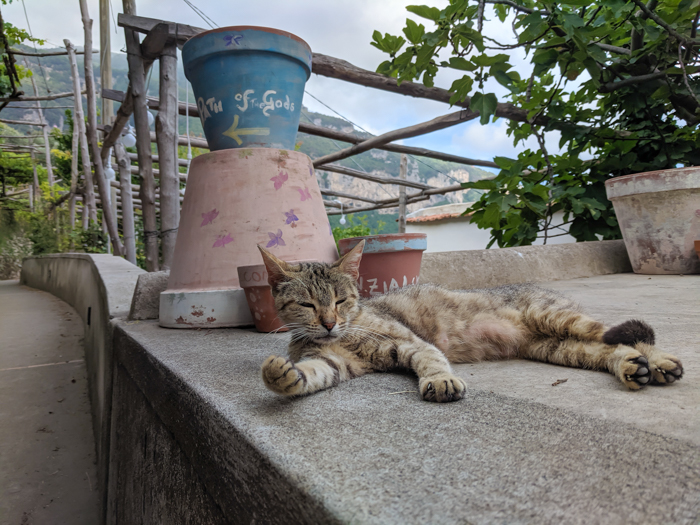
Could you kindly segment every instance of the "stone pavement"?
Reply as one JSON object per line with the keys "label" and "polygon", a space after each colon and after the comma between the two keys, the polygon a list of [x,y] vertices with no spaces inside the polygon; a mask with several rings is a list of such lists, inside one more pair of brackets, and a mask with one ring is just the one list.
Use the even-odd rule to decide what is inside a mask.
{"label": "stone pavement", "polygon": [[118,322],[116,350],[129,373],[193,464],[222,509],[237,511],[241,521],[275,521],[366,523],[699,523],[700,517],[700,276],[652,276],[617,274],[545,284],[579,299],[593,316],[612,324],[631,318],[642,318],[656,328],[658,345],[682,359],[686,372],[681,382],[668,386],[651,386],[639,392],[628,391],[610,374],[518,360],[455,366],[456,372],[468,382],[468,393],[461,402],[439,405],[420,401],[414,375],[396,373],[368,375],[308,397],[286,400],[264,389],[259,366],[271,354],[284,354],[288,335],[262,335],[249,330],[166,330],[153,321]]}
{"label": "stone pavement", "polygon": [[95,453],[82,342],[83,322],[71,307],[50,294],[19,285],[17,281],[1,281],[0,286],[0,525],[99,524]]}

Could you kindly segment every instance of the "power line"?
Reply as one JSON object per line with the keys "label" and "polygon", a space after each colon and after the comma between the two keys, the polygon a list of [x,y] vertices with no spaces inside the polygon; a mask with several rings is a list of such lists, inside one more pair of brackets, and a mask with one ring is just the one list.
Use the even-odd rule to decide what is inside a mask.
{"label": "power line", "polygon": [[[22,0],[22,3],[26,21],[27,23],[29,33],[32,40],[32,43],[36,53],[38,54],[38,50],[34,39],[29,20],[26,8],[25,2],[26,1]],[[36,57],[37,62],[42,73],[45,84],[47,91],[47,93],[51,93],[43,67],[41,64],[40,59]]]}
{"label": "power line", "polygon": [[200,9],[193,4],[190,0],[183,0],[196,14],[210,26],[210,28],[214,29],[214,26],[219,27],[217,24]]}
{"label": "power line", "polygon": [[[365,169],[361,166],[353,156],[348,158],[355,163],[355,164],[362,172],[367,173]],[[332,139],[327,139],[335,145],[338,150],[344,149],[334,140]],[[391,197],[395,197],[382,185],[380,185],[380,188]],[[313,124],[313,123],[307,114],[301,113],[309,122]]]}
{"label": "power line", "polygon": [[[305,89],[305,93],[309,95],[318,102],[346,121],[351,124],[355,127],[371,135],[373,135],[365,129],[355,123],[335,110],[312,94]],[[457,183],[463,183],[449,175],[444,173],[422,160],[412,155],[408,154],[407,156],[419,163],[420,163],[431,169],[437,173],[446,177]]]}

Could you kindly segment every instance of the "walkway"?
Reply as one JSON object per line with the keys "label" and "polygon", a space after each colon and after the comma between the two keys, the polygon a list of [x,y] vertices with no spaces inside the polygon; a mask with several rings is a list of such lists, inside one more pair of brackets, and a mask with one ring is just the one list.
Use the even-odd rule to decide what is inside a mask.
{"label": "walkway", "polygon": [[95,453],[82,342],[83,328],[81,319],[71,307],[50,294],[19,285],[17,281],[1,281],[0,286],[0,525],[94,524],[99,522],[96,480]]}

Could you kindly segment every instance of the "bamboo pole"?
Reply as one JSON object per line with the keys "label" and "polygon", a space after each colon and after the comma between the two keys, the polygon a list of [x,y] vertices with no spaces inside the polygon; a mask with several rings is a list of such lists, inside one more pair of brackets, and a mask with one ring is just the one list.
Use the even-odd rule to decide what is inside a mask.
{"label": "bamboo pole", "polygon": [[[64,56],[69,53],[62,51],[52,51],[44,53],[36,53],[28,52],[17,49],[11,48],[12,53],[16,55],[23,56],[36,57],[59,56]],[[76,51],[76,55],[83,55],[85,51]],[[98,50],[93,50],[92,52],[97,54]]]}
{"label": "bamboo pole", "polygon": [[140,43],[136,33],[125,29],[125,37],[128,56],[130,86],[132,90],[133,104],[133,111],[136,128],[137,148],[141,181],[140,195],[142,203],[146,265],[146,270],[150,272],[159,271],[159,259],[157,222],[155,206],[155,183],[152,170],[150,131],[148,123],[146,101],[145,71],[140,49]]}
{"label": "bamboo pole", "polygon": [[80,5],[85,35],[85,48],[84,65],[87,96],[88,120],[87,132],[94,160],[93,164],[100,194],[102,198],[103,220],[109,233],[114,255],[118,256],[122,255],[123,248],[118,233],[117,224],[111,209],[109,187],[105,178],[103,164],[101,160],[101,152],[98,145],[97,132],[97,122],[95,92],[95,84],[92,63],[92,26],[93,22],[89,17],[87,0],[80,0]]}
{"label": "bamboo pole", "polygon": [[429,121],[389,132],[378,136],[372,137],[360,143],[334,153],[315,159],[313,162],[314,167],[318,168],[326,164],[349,157],[388,143],[397,140],[418,136],[468,121],[478,117],[478,113],[466,109],[456,112],[438,117]]}
{"label": "bamboo pole", "polygon": [[[59,93],[54,95],[47,95],[41,96],[37,95],[33,97],[24,97],[18,98],[14,97],[4,97],[0,98],[0,102],[26,102],[47,101],[51,101],[62,98],[73,97],[75,93],[71,92],[67,92],[63,93]],[[56,106],[51,107],[46,109],[56,109]],[[22,109],[16,107],[14,109]],[[85,93],[83,90],[83,94]],[[26,59],[25,62],[26,65]]]}
{"label": "bamboo pole", "polygon": [[38,175],[36,165],[33,149],[31,152],[31,158],[33,173],[33,188],[34,186],[33,196],[36,202],[38,202],[40,195],[40,188],[38,179]]}
{"label": "bamboo pole", "polygon": [[82,102],[82,97],[79,95],[80,91],[80,80],[74,46],[68,39],[63,39],[68,53],[75,96],[74,116],[73,121],[78,128],[79,144],[82,160],[83,175],[85,179],[85,194],[83,200],[87,214],[83,211],[83,229],[86,230],[87,226],[86,220],[97,222],[97,213],[93,185],[92,168],[91,170],[90,161]]}
{"label": "bamboo pole", "polygon": [[136,254],[135,239],[132,186],[131,181],[130,162],[126,155],[126,151],[124,147],[120,142],[114,145],[114,151],[117,161],[119,173],[119,182],[121,198],[122,228],[124,242],[125,254],[126,259],[133,264],[136,264]]}
{"label": "bamboo pole", "polygon": [[[40,102],[36,101],[36,107],[40,122],[44,124],[42,127],[43,136],[45,147],[45,153],[47,173],[49,185],[53,187],[54,181],[53,171],[51,163],[51,156],[49,139],[48,134],[48,125],[44,117],[43,111]],[[30,78],[35,97],[39,96],[38,90],[33,75]],[[30,70],[28,61],[25,58],[25,66]]]}
{"label": "bamboo pole", "polygon": [[[111,88],[113,84],[112,79],[111,49],[110,26],[109,14],[110,6],[110,0],[99,0],[99,17],[100,21],[99,25],[100,35],[100,72],[101,88]],[[111,124],[114,116],[113,102],[102,97],[102,105],[101,120],[102,124]]]}
{"label": "bamboo pole", "polygon": [[180,217],[179,192],[179,178],[177,142],[178,136],[177,124],[178,120],[177,71],[177,48],[174,42],[166,44],[160,57],[160,108],[155,121],[159,161],[160,181],[161,221],[161,235],[163,263],[163,269],[169,269],[172,263]]}
{"label": "bamboo pole", "polygon": [[[399,206],[398,229],[398,233],[406,233],[406,209],[407,199],[405,186],[399,186]],[[407,156],[401,153],[399,178],[405,181],[407,177]]]}

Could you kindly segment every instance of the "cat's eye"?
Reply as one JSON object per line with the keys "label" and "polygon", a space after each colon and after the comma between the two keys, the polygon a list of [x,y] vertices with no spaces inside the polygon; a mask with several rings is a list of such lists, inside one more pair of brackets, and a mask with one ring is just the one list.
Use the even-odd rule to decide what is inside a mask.
{"label": "cat's eye", "polygon": [[341,304],[345,302],[347,300],[345,299],[341,299],[335,302],[336,306]]}
{"label": "cat's eye", "polygon": [[315,306],[313,304],[309,303],[297,303],[301,306],[307,308],[315,308]]}

